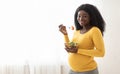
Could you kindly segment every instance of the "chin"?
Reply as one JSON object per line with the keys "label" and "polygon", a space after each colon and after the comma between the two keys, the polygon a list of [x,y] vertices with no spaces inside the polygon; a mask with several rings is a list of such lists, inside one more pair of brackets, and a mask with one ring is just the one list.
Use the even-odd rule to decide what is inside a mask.
{"label": "chin", "polygon": [[80,26],[85,26],[82,24],[80,24]]}

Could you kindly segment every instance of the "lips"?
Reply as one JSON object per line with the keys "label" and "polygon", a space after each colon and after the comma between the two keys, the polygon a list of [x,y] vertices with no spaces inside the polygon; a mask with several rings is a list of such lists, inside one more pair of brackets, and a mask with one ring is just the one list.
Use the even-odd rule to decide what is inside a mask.
{"label": "lips", "polygon": [[80,24],[84,24],[84,22],[80,22]]}
{"label": "lips", "polygon": [[84,25],[86,23],[83,21],[79,21],[79,24]]}

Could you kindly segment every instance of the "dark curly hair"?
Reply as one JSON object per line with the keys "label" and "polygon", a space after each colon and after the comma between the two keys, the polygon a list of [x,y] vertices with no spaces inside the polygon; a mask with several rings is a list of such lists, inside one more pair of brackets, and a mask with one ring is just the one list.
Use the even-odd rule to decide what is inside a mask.
{"label": "dark curly hair", "polygon": [[76,30],[80,30],[84,27],[80,26],[80,25],[77,20],[78,12],[81,10],[83,10],[89,14],[90,18],[90,24],[91,26],[95,26],[99,28],[101,30],[102,36],[105,29],[105,22],[102,16],[99,11],[94,5],[88,4],[83,4],[81,5],[76,9],[74,17],[74,22],[76,29]]}

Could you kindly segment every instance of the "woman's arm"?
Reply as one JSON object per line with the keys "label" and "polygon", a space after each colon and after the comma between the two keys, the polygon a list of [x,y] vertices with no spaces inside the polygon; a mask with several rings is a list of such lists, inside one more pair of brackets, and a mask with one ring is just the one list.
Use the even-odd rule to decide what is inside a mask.
{"label": "woman's arm", "polygon": [[103,57],[105,53],[105,50],[103,38],[101,33],[99,29],[96,29],[91,32],[93,32],[92,35],[92,40],[94,44],[94,47],[96,48],[92,49],[78,49],[78,52],[76,53],[78,53],[89,56],[91,56],[95,57],[93,56],[98,57]]}

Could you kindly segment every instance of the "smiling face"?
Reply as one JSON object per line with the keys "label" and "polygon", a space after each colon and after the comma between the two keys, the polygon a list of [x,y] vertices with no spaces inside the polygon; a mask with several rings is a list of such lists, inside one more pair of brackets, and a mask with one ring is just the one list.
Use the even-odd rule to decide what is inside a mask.
{"label": "smiling face", "polygon": [[90,24],[90,17],[88,13],[83,10],[80,10],[78,13],[77,17],[78,23],[82,26],[86,26]]}

